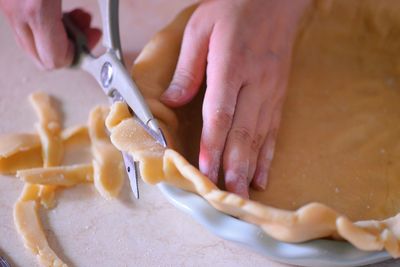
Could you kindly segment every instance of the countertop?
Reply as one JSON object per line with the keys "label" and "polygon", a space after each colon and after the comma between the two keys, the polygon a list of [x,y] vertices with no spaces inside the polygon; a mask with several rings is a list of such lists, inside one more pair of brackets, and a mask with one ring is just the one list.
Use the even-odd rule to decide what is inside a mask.
{"label": "countertop", "polygon": [[[127,180],[122,193],[117,200],[108,201],[99,196],[91,185],[80,185],[57,193],[57,207],[48,211],[41,208],[41,219],[51,247],[69,266],[215,266],[289,266],[274,262],[244,247],[218,238],[195,222],[190,216],[178,210],[163,197],[157,188],[140,182],[141,200],[133,199]],[[16,44],[11,31],[3,16],[0,16],[0,34],[1,38],[0,61],[0,133],[33,132],[33,124],[37,120],[27,100],[27,96],[33,91],[42,90],[56,96],[62,103],[66,126],[86,123],[90,109],[97,104],[106,102],[106,98],[93,79],[83,72],[67,69],[50,72],[39,71],[35,66]],[[166,23],[183,7],[194,1],[184,0],[135,0],[121,2],[121,36],[125,60],[129,65],[149,38]],[[13,177],[0,176],[0,254],[6,257],[13,267],[20,266],[36,266],[37,262],[34,256],[26,249],[14,226],[12,214],[13,206],[22,189],[22,182]],[[94,24],[99,24],[98,9],[95,0],[79,4],[94,14]],[[64,1],[64,10],[72,10],[81,1]],[[398,266],[399,262],[390,261],[376,266]]]}

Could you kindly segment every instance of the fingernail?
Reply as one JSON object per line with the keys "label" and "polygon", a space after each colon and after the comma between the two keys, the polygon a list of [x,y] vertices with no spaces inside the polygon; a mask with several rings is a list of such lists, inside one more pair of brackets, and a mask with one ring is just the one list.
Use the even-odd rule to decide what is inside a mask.
{"label": "fingernail", "polygon": [[220,157],[218,153],[214,153],[214,154],[208,157],[204,157],[200,156],[199,164],[199,168],[201,172],[209,178],[212,182],[216,184],[218,180],[219,169],[219,165]]}
{"label": "fingernail", "polygon": [[273,146],[272,148],[267,150],[266,159],[270,161],[272,161],[272,160],[274,156],[275,150]]}
{"label": "fingernail", "polygon": [[176,100],[180,98],[182,94],[182,90],[178,89],[167,89],[163,94],[161,98],[164,100]]}
{"label": "fingernail", "polygon": [[258,184],[260,190],[265,190],[267,185],[268,178],[268,174],[265,172],[264,172],[260,174],[261,177]]}

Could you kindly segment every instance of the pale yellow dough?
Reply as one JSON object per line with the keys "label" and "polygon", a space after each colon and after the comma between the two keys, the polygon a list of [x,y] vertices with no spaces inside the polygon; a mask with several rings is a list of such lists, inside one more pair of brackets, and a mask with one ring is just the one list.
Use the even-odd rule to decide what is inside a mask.
{"label": "pale yellow dough", "polygon": [[33,184],[48,185],[57,185],[67,187],[73,186],[81,183],[92,182],[93,180],[93,168],[91,164],[80,164],[82,165],[61,166],[55,167],[39,168],[17,171],[16,176],[21,179],[27,183]]}
{"label": "pale yellow dough", "polygon": [[[95,179],[95,184],[100,194],[107,198],[116,197],[122,185],[124,175],[123,164],[120,153],[111,143],[109,138],[105,131],[105,118],[108,113],[108,108],[96,107],[91,113],[89,123],[89,131],[87,126],[78,126],[66,129],[62,132],[60,117],[55,107],[51,104],[52,99],[44,93],[40,92],[32,94],[30,98],[39,118],[38,128],[38,135],[30,134],[23,134],[7,135],[0,137],[0,172],[10,174],[16,172],[16,176],[26,182],[22,193],[14,207],[14,219],[16,227],[23,239],[25,246],[33,252],[42,266],[66,266],[50,247],[42,228],[38,214],[39,203],[47,209],[55,207],[55,191],[59,188],[70,187],[82,183],[92,183]],[[91,141],[94,158],[93,163],[87,163],[68,165],[60,165],[65,154],[67,159],[82,154],[82,147],[90,146]],[[77,147],[81,148],[77,153],[72,151]]]}
{"label": "pale yellow dough", "polygon": [[121,154],[111,143],[105,127],[105,119],[110,109],[103,107],[96,107],[91,112],[89,118],[89,135],[91,140],[92,146],[91,146],[93,157],[94,184],[98,192],[105,198],[109,199],[117,196],[119,193],[122,187],[125,175],[125,169]]}
{"label": "pale yellow dough", "polygon": [[25,246],[30,249],[33,253],[37,255],[37,259],[42,266],[63,267],[68,266],[62,262],[52,250],[49,246],[44,233],[42,229],[41,224],[38,218],[37,207],[38,203],[34,200],[29,200],[27,201],[19,201],[15,204],[14,211],[14,217],[16,224],[17,229],[21,236],[23,237]]}
{"label": "pale yellow dough", "polygon": [[38,133],[40,139],[41,139],[43,158],[45,167],[56,166],[60,164],[62,160],[63,152],[63,144],[61,136],[61,121],[59,111],[54,107],[54,103],[52,103],[51,98],[46,94],[42,92],[37,92],[30,95],[30,100],[39,118],[39,122],[36,126]]}

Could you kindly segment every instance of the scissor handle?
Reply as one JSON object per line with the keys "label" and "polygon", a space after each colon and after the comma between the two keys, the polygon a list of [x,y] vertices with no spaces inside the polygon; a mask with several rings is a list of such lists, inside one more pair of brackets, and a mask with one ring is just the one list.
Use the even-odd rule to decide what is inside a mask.
{"label": "scissor handle", "polygon": [[82,58],[86,56],[91,56],[90,52],[87,46],[87,39],[85,35],[75,24],[67,14],[64,14],[63,18],[63,22],[67,32],[69,38],[73,41],[75,50],[74,58],[72,63],[70,67],[79,67],[82,61]]}
{"label": "scissor handle", "polygon": [[121,44],[120,40],[119,25],[119,0],[97,0],[100,8],[102,24],[103,32],[103,44],[108,50],[112,50],[121,61],[122,62]]}

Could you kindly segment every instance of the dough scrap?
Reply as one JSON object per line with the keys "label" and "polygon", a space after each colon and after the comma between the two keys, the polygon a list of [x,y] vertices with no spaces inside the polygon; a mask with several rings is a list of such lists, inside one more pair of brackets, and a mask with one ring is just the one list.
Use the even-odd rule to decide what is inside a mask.
{"label": "dough scrap", "polygon": [[48,185],[61,186],[68,187],[76,185],[82,183],[93,182],[93,168],[91,164],[80,164],[82,165],[61,166],[55,167],[39,168],[17,171],[16,176],[27,183],[33,184]]}
{"label": "dough scrap", "polygon": [[38,167],[43,165],[43,161],[41,155],[41,147],[40,140],[37,135],[33,134],[12,134],[0,136],[0,174],[15,174],[16,171],[22,169]]}
{"label": "dough scrap", "polygon": [[39,136],[41,140],[44,164],[44,167],[56,166],[60,164],[62,160],[63,152],[63,145],[61,135],[61,119],[57,109],[54,106],[52,102],[50,97],[46,94],[42,92],[36,92],[30,95],[30,101],[36,112],[39,118],[39,122],[36,126]]}
{"label": "dough scrap", "polygon": [[[96,176],[100,181],[102,195],[107,197],[116,196],[121,188],[124,176],[123,164],[120,152],[113,147],[105,130],[105,118],[108,112],[107,108],[98,107],[93,110],[89,121],[89,126],[76,126],[62,131],[60,117],[51,103],[51,98],[43,92],[31,94],[30,100],[36,111],[40,121],[37,125],[38,134],[20,134],[0,136],[0,172],[14,174],[26,182],[20,197],[14,206],[14,220],[18,233],[22,236],[25,246],[34,253],[42,266],[67,266],[50,247],[44,234],[38,213],[39,204],[47,209],[53,208],[55,204],[55,193],[57,189],[70,187],[82,183],[91,183]],[[74,146],[82,147],[90,146],[90,141],[94,141],[92,148],[96,157],[93,163],[68,165],[60,165],[65,153],[68,154]],[[117,169],[119,173],[112,173]]]}
{"label": "dough scrap", "polygon": [[[8,134],[0,136],[0,174],[14,174],[19,170],[35,168],[43,166],[42,151],[42,147],[40,139],[37,134]],[[88,131],[87,126],[77,126],[62,130],[61,137],[63,141],[63,146],[67,147],[74,143],[82,143],[82,140],[88,139]]]}
{"label": "dough scrap", "polygon": [[[55,253],[49,246],[38,216],[38,206],[37,201],[33,200],[26,200],[22,201],[20,200],[15,204],[14,209],[14,219],[17,230],[23,238],[25,247],[32,251],[36,255],[39,262],[42,266],[63,267],[68,266],[62,262]],[[27,198],[26,196],[22,196],[22,198]]]}
{"label": "dough scrap", "polygon": [[106,132],[105,123],[105,119],[109,112],[108,108],[99,106],[94,108],[91,112],[89,118],[89,134],[92,144],[91,148],[93,157],[94,183],[96,189],[104,198],[109,199],[116,197],[119,193],[123,184],[125,176],[125,170],[121,152],[114,147],[110,141],[110,138]]}

